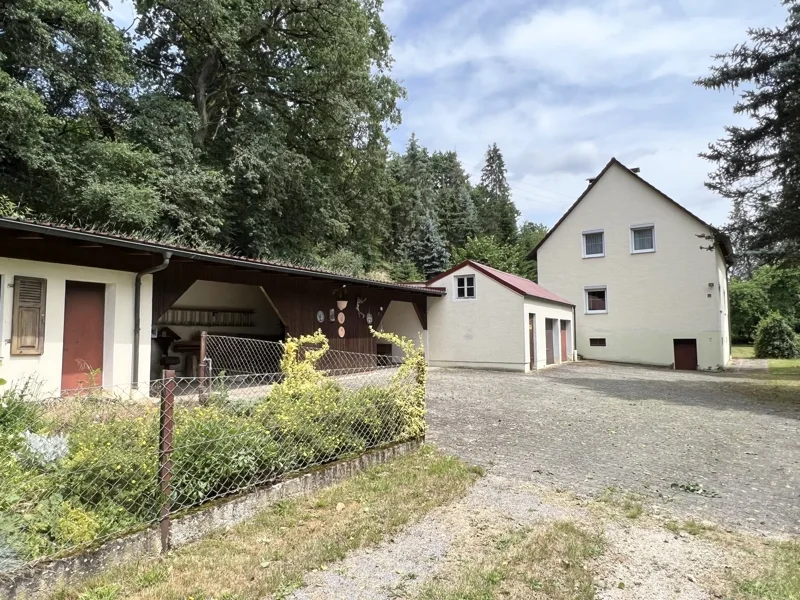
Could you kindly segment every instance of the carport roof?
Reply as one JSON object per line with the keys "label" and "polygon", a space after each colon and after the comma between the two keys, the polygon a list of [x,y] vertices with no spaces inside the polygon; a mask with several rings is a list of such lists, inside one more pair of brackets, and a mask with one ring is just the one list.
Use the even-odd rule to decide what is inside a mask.
{"label": "carport roof", "polygon": [[562,298],[530,280],[517,275],[505,272],[472,260],[466,260],[461,263],[427,281],[428,286],[464,267],[469,266],[489,277],[508,288],[522,295],[569,306],[574,306],[574,304]]}
{"label": "carport roof", "polygon": [[[151,254],[155,257],[169,253],[174,257],[180,257],[185,260],[220,264],[240,269],[249,269],[329,280],[350,284],[401,291],[431,296],[444,296],[444,290],[440,289],[380,281],[364,278],[359,278],[314,268],[252,258],[219,252],[211,252],[173,244],[153,242],[131,236],[94,229],[81,228],[61,223],[39,222],[27,219],[0,217],[0,230],[7,230],[25,232],[25,239],[43,239],[48,237],[65,238],[81,244],[83,248],[108,246],[127,249],[138,255],[147,256]],[[126,270],[121,264],[118,269]]]}

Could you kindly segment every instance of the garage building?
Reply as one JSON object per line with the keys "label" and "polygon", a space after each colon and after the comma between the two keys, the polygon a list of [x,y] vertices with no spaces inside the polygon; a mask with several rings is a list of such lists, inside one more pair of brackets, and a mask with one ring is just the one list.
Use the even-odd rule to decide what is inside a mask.
{"label": "garage building", "polygon": [[470,259],[427,281],[427,287],[443,289],[445,296],[428,298],[428,334],[427,357],[431,366],[497,369],[525,372],[568,361],[574,360],[574,305],[525,278],[498,270]]}

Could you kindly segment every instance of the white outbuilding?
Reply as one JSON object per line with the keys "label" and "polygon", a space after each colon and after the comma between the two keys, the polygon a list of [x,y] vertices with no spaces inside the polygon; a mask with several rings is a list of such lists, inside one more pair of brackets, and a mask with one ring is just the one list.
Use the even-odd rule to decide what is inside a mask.
{"label": "white outbuilding", "polygon": [[445,296],[428,299],[428,323],[427,358],[432,366],[506,370],[526,372],[575,359],[574,305],[528,279],[492,268],[470,259],[427,281],[427,286],[444,290]]}

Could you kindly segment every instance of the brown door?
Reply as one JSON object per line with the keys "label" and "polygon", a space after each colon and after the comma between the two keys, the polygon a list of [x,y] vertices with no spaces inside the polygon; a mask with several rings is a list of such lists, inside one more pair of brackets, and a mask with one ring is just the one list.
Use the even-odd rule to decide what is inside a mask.
{"label": "brown door", "polygon": [[554,319],[545,319],[546,327],[546,364],[550,365],[555,363],[554,354]]}
{"label": "brown door", "polygon": [[105,285],[101,284],[67,281],[65,295],[64,329],[62,367],[62,390],[71,390],[90,385],[102,385],[101,371],[103,364],[104,313],[105,295]]}
{"label": "brown door", "polygon": [[680,370],[697,370],[698,363],[697,358],[697,344],[695,339],[674,339],[674,347],[675,369]]}
{"label": "brown door", "polygon": [[535,345],[535,314],[530,312],[529,317],[529,342],[530,364],[530,370],[536,370]]}
{"label": "brown door", "polygon": [[565,363],[568,359],[567,345],[568,333],[568,321],[563,321],[563,319],[560,323],[561,331],[560,330],[561,350],[561,361]]}

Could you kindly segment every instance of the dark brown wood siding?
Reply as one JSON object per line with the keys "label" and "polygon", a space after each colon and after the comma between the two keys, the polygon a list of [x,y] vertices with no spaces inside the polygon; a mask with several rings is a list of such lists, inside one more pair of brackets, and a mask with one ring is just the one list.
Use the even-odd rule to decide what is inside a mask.
{"label": "dark brown wood siding", "polygon": [[[411,292],[378,289],[365,286],[346,285],[332,281],[252,270],[210,265],[196,262],[172,262],[168,268],[154,274],[153,303],[153,319],[157,320],[197,279],[260,286],[265,291],[284,325],[287,334],[296,337],[313,333],[319,329],[329,338],[331,348],[368,354],[377,354],[377,340],[371,336],[365,316],[369,311],[373,317],[373,327],[377,328],[391,300],[413,302],[419,315],[425,316],[427,311],[427,298]],[[339,312],[335,303],[340,293],[349,301],[344,311],[345,338],[338,338],[339,321],[330,322],[329,313],[332,308],[336,319]],[[356,313],[356,302],[358,297],[366,299],[359,308],[364,317]],[[318,323],[316,315],[321,309],[325,316],[323,323]]]}

